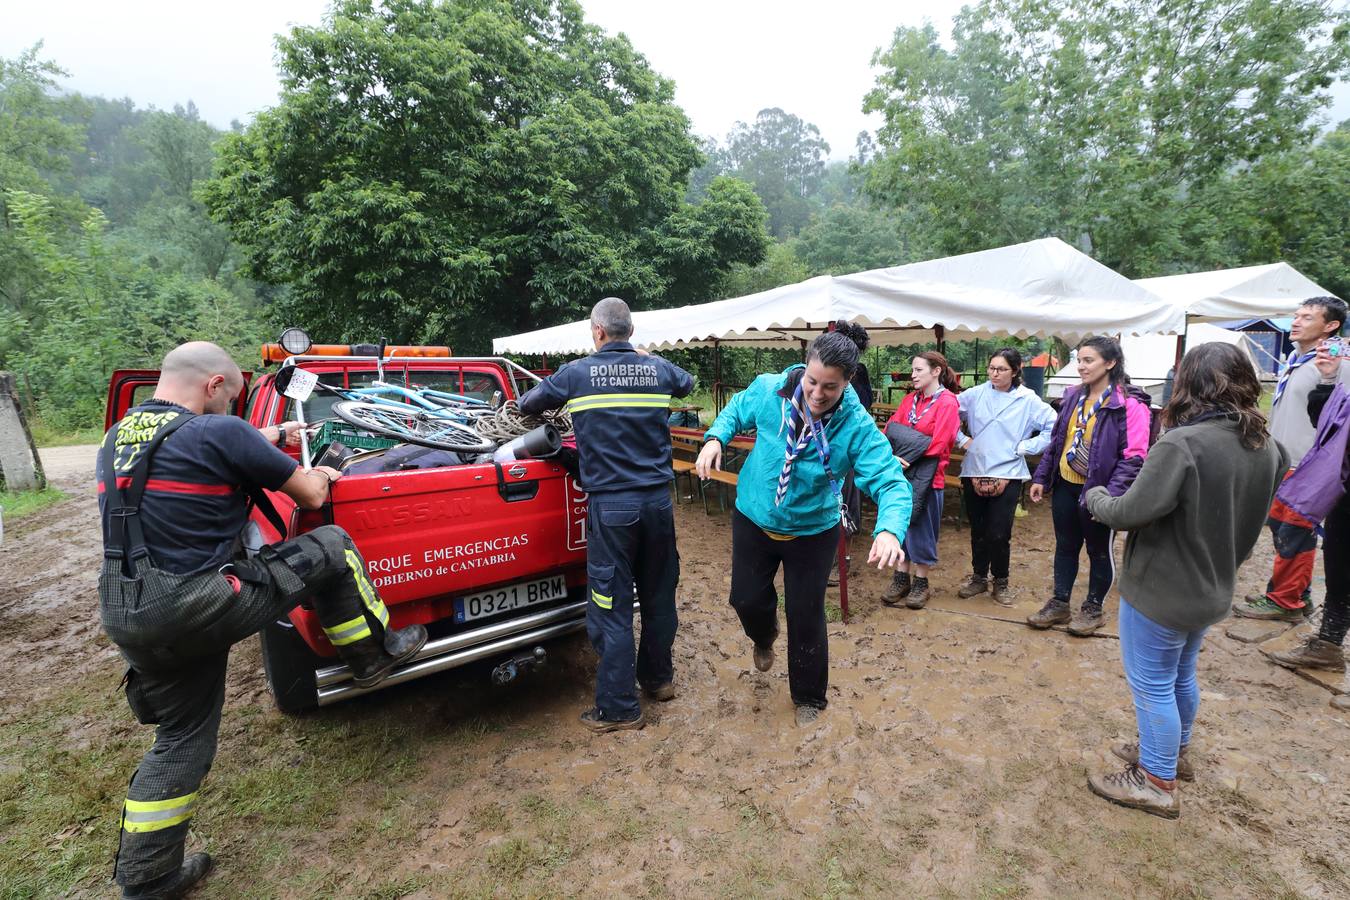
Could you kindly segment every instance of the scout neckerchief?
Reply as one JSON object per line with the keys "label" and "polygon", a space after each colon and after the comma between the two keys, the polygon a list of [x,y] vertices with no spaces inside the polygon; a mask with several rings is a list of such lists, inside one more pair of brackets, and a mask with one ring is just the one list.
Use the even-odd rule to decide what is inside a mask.
{"label": "scout neckerchief", "polygon": [[1315,350],[1300,354],[1291,349],[1290,355],[1285,362],[1278,379],[1272,403],[1272,408],[1279,402],[1287,386],[1288,381],[1296,369],[1314,359],[1316,354]]}
{"label": "scout neckerchief", "polygon": [[1109,387],[1099,396],[1090,413],[1085,412],[1089,393],[1085,390],[1076,411],[1076,427],[1072,444],[1067,452],[1066,459],[1071,469],[1081,477],[1086,477],[1088,468],[1088,451],[1085,441],[1087,425],[1099,412],[1114,389]]}
{"label": "scout neckerchief", "polygon": [[775,506],[780,506],[785,498],[793,466],[798,456],[809,444],[814,443],[830,482],[831,488],[840,504],[841,517],[847,527],[848,519],[842,496],[842,491],[829,463],[830,451],[825,429],[833,414],[834,410],[817,419],[812,417],[799,380],[791,398],[784,401],[782,419],[782,424],[787,426],[785,462],[779,476],[775,497]]}
{"label": "scout neckerchief", "polygon": [[927,414],[935,404],[939,395],[946,389],[940,386],[921,411],[918,408],[919,400],[923,397],[921,393],[915,396],[915,400],[907,414],[907,422],[910,427],[915,427],[925,414]]}

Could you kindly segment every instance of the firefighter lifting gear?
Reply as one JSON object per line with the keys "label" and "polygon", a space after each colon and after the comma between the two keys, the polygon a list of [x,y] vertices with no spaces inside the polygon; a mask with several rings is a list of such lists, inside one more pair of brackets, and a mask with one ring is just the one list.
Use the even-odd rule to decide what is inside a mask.
{"label": "firefighter lifting gear", "polygon": [[[672,504],[668,488],[673,477],[668,413],[671,397],[686,397],[694,387],[693,376],[658,356],[638,354],[628,342],[612,341],[592,355],[563,366],[520,399],[519,410],[530,416],[561,407],[571,414],[579,454],[582,487],[588,492],[587,537],[589,596],[587,607],[587,633],[599,658],[595,706],[581,721],[596,732],[641,726],[642,715],[634,680],[650,693],[673,691],[672,647],[677,628],[675,597],[679,571]],[[641,640],[635,654],[633,632],[634,601],[641,601]]]}
{"label": "firefighter lifting gear", "polygon": [[[105,556],[99,582],[101,619],[129,666],[124,682],[128,704],[139,722],[156,726],[155,742],[132,777],[121,813],[120,843],[114,875],[128,897],[178,897],[203,876],[210,862],[195,855],[184,860],[184,842],[198,799],[198,790],[213,761],[224,698],[229,647],[288,614],[303,596],[310,598],[320,622],[362,687],[374,686],[402,662],[415,656],[427,639],[422,625],[390,630],[389,613],[366,575],[366,566],[346,532],[331,525],[263,549],[255,559],[236,558],[215,570],[182,575],[161,567],[156,548],[147,542],[141,507],[145,494],[161,490],[184,492],[184,483],[151,478],[156,455],[175,432],[228,426],[209,421],[228,417],[198,416],[177,407],[163,406],[164,414],[133,413],[138,431],[124,436],[119,460],[118,432],[131,414],[106,435],[98,458],[104,505]],[[159,530],[179,528],[172,538],[186,546],[201,536],[173,522],[155,522]],[[190,492],[201,497],[233,492],[235,487],[194,483]],[[255,428],[245,439],[258,441],[266,453],[278,453]],[[195,475],[206,482],[222,476],[204,464]],[[254,497],[263,496],[260,485],[239,488]]]}

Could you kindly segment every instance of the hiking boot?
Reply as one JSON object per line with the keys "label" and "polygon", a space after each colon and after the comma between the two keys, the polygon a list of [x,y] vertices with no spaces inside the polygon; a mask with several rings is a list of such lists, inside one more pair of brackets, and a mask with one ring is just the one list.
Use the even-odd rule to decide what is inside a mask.
{"label": "hiking boot", "polygon": [[661,702],[668,702],[675,699],[676,693],[672,682],[666,682],[661,684],[649,687],[644,686],[643,691],[646,696],[653,700]]}
{"label": "hiking boot", "polygon": [[359,688],[370,688],[379,684],[399,665],[415,656],[426,643],[427,633],[424,626],[416,624],[397,630],[386,630],[383,641],[374,637],[364,638],[352,644],[343,655],[352,671],[353,681]]}
{"label": "hiking boot", "polygon": [[1026,620],[1028,625],[1040,629],[1045,629],[1054,625],[1068,623],[1072,617],[1072,611],[1068,601],[1057,597],[1051,597],[1040,610],[1028,616]]}
{"label": "hiking boot", "polygon": [[597,734],[606,733],[621,730],[641,730],[645,725],[645,717],[640,710],[635,718],[624,720],[607,719],[599,707],[593,707],[581,713],[580,722],[591,731]]}
{"label": "hiking boot", "polygon": [[799,727],[805,727],[815,723],[818,719],[823,711],[819,708],[807,705],[795,705],[795,724]]}
{"label": "hiking boot", "polygon": [[[1195,778],[1194,769],[1188,754],[1188,746],[1184,745],[1180,747],[1176,765],[1176,777],[1182,781],[1193,782]],[[1111,749],[1114,755],[1126,762],[1137,765],[1139,757],[1139,746],[1137,742],[1115,744]]]}
{"label": "hiking boot", "polygon": [[985,593],[989,588],[988,580],[985,576],[970,575],[965,583],[959,588],[957,593],[959,598],[964,599],[968,599],[982,593]]}
{"label": "hiking boot", "polygon": [[775,654],[772,644],[765,647],[761,647],[755,644],[753,655],[753,660],[755,668],[761,672],[767,672],[772,668],[775,658]]}
{"label": "hiking boot", "polygon": [[1303,644],[1290,650],[1267,652],[1267,656],[1275,663],[1288,668],[1310,668],[1337,671],[1345,671],[1345,662],[1341,646],[1321,639],[1318,635],[1310,635]]}
{"label": "hiking boot", "polygon": [[1344,711],[1350,711],[1350,695],[1344,694],[1334,695],[1330,702],[1331,707]]}
{"label": "hiking boot", "polygon": [[1136,764],[1132,763],[1119,772],[1109,774],[1088,776],[1090,791],[1109,801],[1165,818],[1177,819],[1180,813],[1180,801],[1176,789],[1176,781],[1164,782],[1149,775]]}
{"label": "hiking boot", "polygon": [[991,599],[997,604],[1004,607],[1011,607],[1013,604],[1013,595],[1009,588],[1009,579],[1006,577],[993,579],[991,589]]}
{"label": "hiking boot", "polygon": [[929,599],[930,591],[929,582],[926,577],[915,577],[909,593],[905,600],[905,604],[908,608],[917,610],[924,608]]}
{"label": "hiking boot", "polygon": [[1268,597],[1263,595],[1254,595],[1246,598],[1242,601],[1233,605],[1233,612],[1236,616],[1241,617],[1261,620],[1284,621],[1299,623],[1304,621],[1307,610],[1306,605],[1295,609],[1286,608],[1276,603]]}
{"label": "hiking boot", "polygon": [[[211,857],[206,852],[198,852],[189,855],[185,858],[178,872],[146,885],[126,885],[123,890],[123,900],[178,900],[188,894],[206,875],[212,867]],[[168,881],[164,885],[160,881]]]}
{"label": "hiking boot", "polygon": [[909,572],[897,571],[882,596],[882,604],[896,608],[901,605],[899,601],[907,597],[911,590],[911,581]]}
{"label": "hiking boot", "polygon": [[1068,632],[1072,635],[1082,637],[1089,636],[1104,624],[1104,618],[1102,605],[1098,603],[1084,603],[1073,617],[1067,628]]}

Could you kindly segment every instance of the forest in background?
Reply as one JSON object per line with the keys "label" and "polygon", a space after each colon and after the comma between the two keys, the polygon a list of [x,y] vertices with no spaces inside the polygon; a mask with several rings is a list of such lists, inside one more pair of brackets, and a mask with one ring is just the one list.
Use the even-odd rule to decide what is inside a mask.
{"label": "forest in background", "polygon": [[[220,341],[246,366],[282,325],[303,325],[320,341],[391,340],[448,343],[461,352],[487,352],[491,337],[579,318],[600,295],[624,295],[640,310],[736,296],[821,274],[858,271],[1056,235],[1131,278],[1285,259],[1336,294],[1350,296],[1350,125],[1323,122],[1328,86],[1348,73],[1350,33],[1345,14],[1323,0],[1200,0],[1180,5],[1157,0],[983,0],[957,15],[948,40],[930,26],[877,35],[876,87],[857,101],[884,121],[876,133],[859,135],[849,161],[834,161],[817,128],[780,107],[762,110],[721,137],[696,136],[673,88],[624,36],[604,33],[569,0],[338,0],[324,23],[278,36],[281,100],[254,120],[222,132],[203,121],[189,100],[168,112],[62,90],[63,63],[34,48],[0,64],[0,368],[16,371],[45,429],[98,427],[111,369],[154,365],[170,346],[193,337]],[[780,361],[774,353],[727,352],[724,379],[733,383]],[[881,372],[905,365],[901,348],[868,357]],[[710,381],[708,353],[688,350],[679,358]],[[950,345],[958,368],[974,365],[973,347]]]}

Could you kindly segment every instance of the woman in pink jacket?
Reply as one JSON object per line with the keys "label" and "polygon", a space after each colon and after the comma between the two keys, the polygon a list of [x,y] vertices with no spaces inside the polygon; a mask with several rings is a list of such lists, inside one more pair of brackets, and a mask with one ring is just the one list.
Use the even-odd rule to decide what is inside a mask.
{"label": "woman in pink jacket", "polygon": [[911,609],[922,609],[929,597],[928,571],[937,561],[938,536],[943,506],[946,471],[954,442],[960,426],[957,382],[945,356],[930,350],[913,357],[911,374],[915,390],[905,397],[887,424],[888,433],[897,423],[929,437],[927,449],[914,459],[900,459],[913,488],[913,503],[909,528],[904,541],[905,556],[882,599],[886,606],[899,606],[902,602]]}

